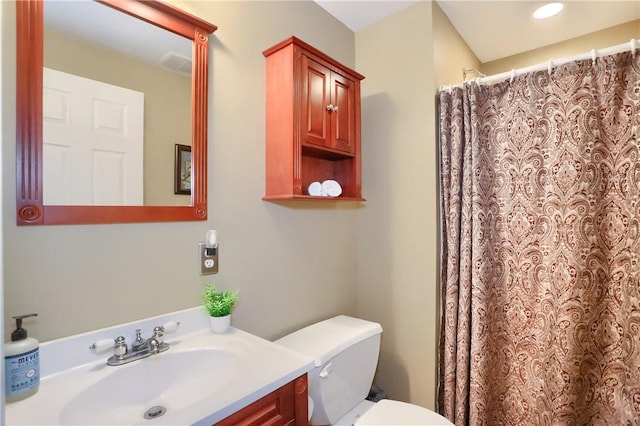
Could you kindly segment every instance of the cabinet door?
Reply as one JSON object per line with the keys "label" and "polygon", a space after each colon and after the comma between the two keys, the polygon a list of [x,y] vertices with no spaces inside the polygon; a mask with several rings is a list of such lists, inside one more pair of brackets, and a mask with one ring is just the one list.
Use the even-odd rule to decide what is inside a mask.
{"label": "cabinet door", "polygon": [[331,96],[331,103],[333,107],[328,113],[330,117],[331,145],[333,148],[351,153],[355,152],[355,92],[352,81],[336,73],[332,73],[331,84],[332,91]]}
{"label": "cabinet door", "polygon": [[295,382],[292,381],[248,406],[216,424],[216,426],[279,426],[292,425],[295,421]]}
{"label": "cabinet door", "polygon": [[302,142],[305,143],[327,147],[331,147],[329,115],[326,107],[331,104],[331,71],[326,67],[303,55],[302,58],[302,107],[301,122]]}
{"label": "cabinet door", "polygon": [[302,84],[303,91],[302,96],[303,101],[301,119],[305,121],[301,123],[302,135],[302,142],[347,152],[352,154],[355,150],[355,105],[356,99],[353,81],[333,71],[319,63],[303,55],[302,60],[302,69],[303,73]]}

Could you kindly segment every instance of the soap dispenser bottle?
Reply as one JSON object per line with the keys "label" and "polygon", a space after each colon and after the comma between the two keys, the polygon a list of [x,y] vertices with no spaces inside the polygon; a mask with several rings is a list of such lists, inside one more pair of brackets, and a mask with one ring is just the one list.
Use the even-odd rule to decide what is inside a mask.
{"label": "soap dispenser bottle", "polygon": [[32,395],[38,390],[40,378],[39,359],[39,342],[34,338],[27,337],[27,331],[22,326],[22,319],[38,315],[36,313],[12,317],[16,320],[16,329],[11,334],[11,342],[6,343],[4,349],[5,375],[5,396],[6,402],[12,402],[20,400]]}

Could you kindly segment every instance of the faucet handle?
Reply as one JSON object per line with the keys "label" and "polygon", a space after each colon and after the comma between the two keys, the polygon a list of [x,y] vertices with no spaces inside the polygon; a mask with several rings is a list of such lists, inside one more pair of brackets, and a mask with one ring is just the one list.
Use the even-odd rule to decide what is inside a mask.
{"label": "faucet handle", "polygon": [[176,330],[180,324],[180,322],[174,321],[169,321],[161,326],[163,327],[165,333],[170,333]]}
{"label": "faucet handle", "polygon": [[114,347],[115,340],[111,338],[106,338],[108,339],[102,339],[97,341],[93,343],[89,346],[89,349],[94,352],[103,352]]}

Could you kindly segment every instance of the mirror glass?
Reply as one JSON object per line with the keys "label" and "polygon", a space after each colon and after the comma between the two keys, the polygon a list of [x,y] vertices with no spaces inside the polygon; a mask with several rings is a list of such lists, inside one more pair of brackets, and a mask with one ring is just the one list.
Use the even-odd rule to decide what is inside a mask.
{"label": "mirror glass", "polygon": [[[93,1],[66,1],[44,0],[43,99],[43,202],[48,205],[192,205],[188,190],[175,195],[174,187],[175,145],[191,146],[191,78],[193,41]],[[186,176],[182,179],[187,185],[190,181]]]}
{"label": "mirror glass", "polygon": [[17,221],[19,225],[112,223],[205,220],[207,216],[207,145],[208,37],[216,26],[165,3],[151,0],[137,1],[101,0],[97,1],[25,0],[16,3],[17,29]]}

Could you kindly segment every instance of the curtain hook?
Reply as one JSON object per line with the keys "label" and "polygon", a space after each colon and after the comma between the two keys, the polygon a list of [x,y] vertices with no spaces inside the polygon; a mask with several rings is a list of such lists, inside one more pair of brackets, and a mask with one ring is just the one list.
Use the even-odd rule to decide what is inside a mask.
{"label": "curtain hook", "polygon": [[508,82],[512,83],[515,77],[516,73],[515,67],[514,70],[513,68],[511,72],[510,81]]}
{"label": "curtain hook", "polygon": [[632,56],[632,58],[635,58],[636,48],[635,43],[636,45],[636,41],[635,39],[631,39],[630,44],[630,48]]}
{"label": "curtain hook", "polygon": [[591,50],[592,62],[592,66],[595,66],[596,62],[596,50],[594,49]]}

